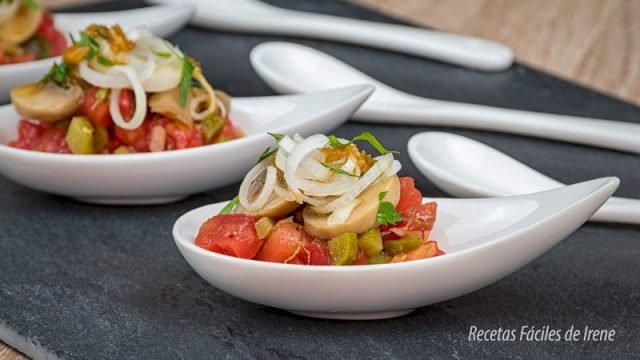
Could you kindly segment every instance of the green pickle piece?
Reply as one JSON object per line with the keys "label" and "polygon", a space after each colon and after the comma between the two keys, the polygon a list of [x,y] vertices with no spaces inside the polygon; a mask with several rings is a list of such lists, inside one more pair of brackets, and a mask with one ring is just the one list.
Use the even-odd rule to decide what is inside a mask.
{"label": "green pickle piece", "polygon": [[67,145],[73,154],[94,154],[94,128],[88,118],[81,116],[77,116],[72,118],[71,122],[67,131],[65,138]]}
{"label": "green pickle piece", "polygon": [[95,129],[94,136],[93,144],[95,152],[99,152],[103,150],[106,146],[108,142],[108,138],[109,134],[107,129],[102,127],[100,127]]}
{"label": "green pickle piece", "polygon": [[267,217],[262,217],[256,222],[255,227],[257,235],[260,240],[263,240],[270,236],[272,232],[275,225],[275,222],[271,219]]}
{"label": "green pickle piece", "polygon": [[379,253],[383,250],[383,242],[380,231],[378,227],[374,227],[360,235],[358,241],[358,246],[370,257],[375,255]]}
{"label": "green pickle piece", "polygon": [[207,142],[211,142],[215,136],[217,136],[223,128],[225,124],[226,120],[222,117],[218,115],[213,114],[206,117],[201,123],[201,132],[204,138]]}
{"label": "green pickle piece", "polygon": [[406,236],[396,240],[388,240],[384,241],[384,250],[390,255],[396,255],[408,251],[415,249],[420,246],[422,241],[419,237],[413,236]]}
{"label": "green pickle piece", "polygon": [[348,232],[340,235],[329,240],[328,245],[331,261],[333,265],[349,265],[354,261],[357,255],[358,247],[358,237],[356,233]]}
{"label": "green pickle piece", "polygon": [[385,253],[384,252],[380,252],[368,258],[368,264],[372,265],[389,263],[391,259],[391,257]]}

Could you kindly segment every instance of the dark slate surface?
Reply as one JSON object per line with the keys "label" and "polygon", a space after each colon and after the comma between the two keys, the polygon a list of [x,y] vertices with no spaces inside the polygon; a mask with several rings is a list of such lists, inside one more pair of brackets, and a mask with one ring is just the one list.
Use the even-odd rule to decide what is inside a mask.
{"label": "dark slate surface", "polygon": [[[173,244],[170,231],[175,218],[194,207],[231,198],[238,185],[216,190],[168,206],[127,208],[93,206],[29,190],[0,177],[0,332],[2,339],[32,354],[72,359],[143,358],[312,358],[474,358],[491,357],[536,358],[627,358],[639,354],[640,306],[640,227],[588,224],[544,256],[498,283],[466,296],[424,308],[402,318],[370,322],[344,322],[308,319],[233,298],[208,285],[190,269]],[[391,85],[411,93],[436,98],[539,111],[639,121],[640,109],[521,66],[499,74],[479,73],[413,57],[327,42],[296,39],[336,56]],[[616,174],[623,181],[617,195],[640,197],[640,158],[635,155],[507,135],[445,129],[483,141],[567,183]],[[237,96],[268,95],[274,93],[253,73],[248,60],[249,49],[260,42],[282,38],[227,34],[189,27],[170,39],[205,64],[205,71],[214,84]],[[616,329],[615,341],[608,343],[526,342],[471,342],[467,340],[469,327],[515,329],[525,325],[566,329],[571,326]],[[393,20],[339,1],[269,0],[275,4],[300,9],[387,22]],[[431,129],[427,127],[387,126],[351,123],[336,131],[346,137],[367,130],[381,134],[391,148],[406,150],[406,141],[414,133]],[[418,174],[403,151],[404,174],[416,177],[418,186],[429,196],[446,196]],[[123,1],[93,8],[112,9],[141,6],[139,2]]]}

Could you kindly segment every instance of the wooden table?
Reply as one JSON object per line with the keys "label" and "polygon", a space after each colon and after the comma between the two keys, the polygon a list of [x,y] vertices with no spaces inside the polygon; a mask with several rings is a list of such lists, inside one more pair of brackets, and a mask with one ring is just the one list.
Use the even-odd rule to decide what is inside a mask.
{"label": "wooden table", "polygon": [[[640,33],[640,22],[635,20],[640,12],[640,1],[634,0],[482,0],[349,0],[351,1],[418,24],[453,32],[478,36],[499,41],[512,47],[519,61],[636,104],[640,104],[640,42],[637,37]],[[27,359],[21,354],[0,342],[0,360]],[[68,4],[78,0],[44,0],[48,4]],[[84,3],[96,0],[79,0]]]}

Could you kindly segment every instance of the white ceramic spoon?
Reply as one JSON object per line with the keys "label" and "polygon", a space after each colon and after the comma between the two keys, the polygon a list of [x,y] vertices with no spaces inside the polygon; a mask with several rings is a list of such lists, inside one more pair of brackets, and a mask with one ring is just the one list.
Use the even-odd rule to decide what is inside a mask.
{"label": "white ceramic spoon", "polygon": [[[262,33],[326,39],[380,48],[434,59],[484,71],[499,71],[508,68],[513,63],[513,54],[510,48],[492,41],[413,27],[387,24],[285,9],[269,5],[257,0],[188,0],[184,2],[198,6],[197,11],[192,23],[205,27],[240,32]],[[153,3],[175,3],[175,0],[148,0]]]}
{"label": "white ceramic spoon", "polygon": [[[308,266],[272,263],[241,259],[211,252],[195,246],[194,240],[202,223],[219,212],[226,203],[209,205],[191,211],[178,218],[173,229],[173,235],[180,252],[192,268],[209,283],[223,291],[249,301],[283,309],[306,316],[339,319],[380,319],[404,315],[416,308],[458,297],[484,287],[514,272],[550,249],[582,225],[615,191],[619,183],[618,178],[604,178],[545,192],[515,197],[483,199],[434,199],[438,204],[437,220],[429,238],[435,239],[446,254],[435,258],[393,264],[358,266]],[[512,295],[504,292],[505,297]]]}
{"label": "white ceramic spoon", "polygon": [[368,83],[376,86],[376,91],[354,116],[355,119],[386,123],[399,123],[468,128],[518,134],[564,141],[636,153],[640,153],[640,125],[631,123],[504,109],[486,106],[428,99],[419,97],[399,91],[377,81],[333,57],[312,48],[290,43],[273,42],[259,45],[251,52],[251,62],[257,73],[275,90],[282,93],[301,93],[356,84]]}
{"label": "white ceramic spoon", "polygon": [[229,184],[242,179],[266,147],[274,145],[274,140],[266,132],[277,132],[291,135],[298,133],[307,136],[317,133],[329,133],[346,121],[374,90],[369,84],[304,95],[245,98],[233,98],[230,119],[245,132],[245,137],[228,142],[189,149],[151,153],[116,155],[75,155],[46,153],[17,149],[6,145],[17,137],[18,116],[10,104],[0,108],[0,174],[22,185],[49,193],[72,197],[84,202],[124,205],[155,204],[172,202],[193,194]]}
{"label": "white ceramic spoon", "polygon": [[[109,25],[120,24],[124,30],[129,30],[141,25],[147,25],[153,34],[162,37],[169,36],[184,26],[193,14],[195,9],[192,5],[163,5],[125,11],[110,12],[54,14],[55,27],[64,34],[73,34],[77,39],[77,34],[88,25],[93,23]],[[54,61],[60,61],[59,56],[25,63],[0,65],[0,103],[8,102],[10,90],[22,84],[38,81],[49,69]]]}
{"label": "white ceramic spoon", "polygon": [[[437,186],[452,195],[459,197],[494,197],[526,194],[558,188],[566,185],[540,173],[511,157],[487,145],[459,135],[440,132],[424,132],[411,137],[408,143],[408,152],[411,159],[418,169]],[[640,224],[640,200],[612,197],[590,219],[594,221]]]}

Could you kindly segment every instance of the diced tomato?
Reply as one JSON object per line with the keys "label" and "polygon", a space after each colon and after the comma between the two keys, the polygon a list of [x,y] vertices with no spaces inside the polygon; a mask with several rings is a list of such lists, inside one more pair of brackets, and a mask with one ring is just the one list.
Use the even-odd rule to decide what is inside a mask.
{"label": "diced tomato", "polygon": [[396,210],[400,213],[404,215],[406,211],[417,206],[421,205],[423,200],[421,192],[415,188],[414,179],[410,177],[399,177],[400,185],[400,198],[396,206]]}
{"label": "diced tomato", "polygon": [[368,265],[368,257],[364,251],[360,248],[358,248],[358,250],[356,258],[351,264],[352,265]]}
{"label": "diced tomato", "polygon": [[300,251],[296,257],[290,263],[305,265],[329,265],[330,263],[329,255],[327,245],[325,242],[315,240],[305,245],[303,251]]}
{"label": "diced tomato", "polygon": [[202,146],[203,144],[202,136],[199,130],[194,126],[191,128],[177,121],[175,121],[165,126],[167,134],[173,141],[172,145],[176,149],[184,149],[194,147]]}
{"label": "diced tomato", "polygon": [[23,119],[19,121],[18,130],[19,134],[17,139],[9,143],[9,146],[28,150],[32,149],[34,143],[40,136],[44,132],[45,128],[41,125],[32,123]]}
{"label": "diced tomato", "polygon": [[275,226],[271,234],[266,240],[256,257],[257,260],[282,263],[294,261],[296,257],[299,253],[304,251],[304,247],[310,242],[310,239],[303,229],[301,225],[288,221],[280,221]]}
{"label": "diced tomato", "polygon": [[402,227],[406,227],[410,231],[431,231],[435,223],[437,210],[437,202],[431,202],[429,203],[420,205],[409,209],[404,215],[404,220],[395,226]]}
{"label": "diced tomato", "polygon": [[66,135],[65,130],[60,128],[54,127],[50,127],[43,132],[33,145],[33,150],[38,151],[53,153],[71,153],[66,143],[65,136]]}
{"label": "diced tomato", "polygon": [[[147,126],[141,126],[135,129],[129,130],[114,126],[115,131],[114,132],[117,139],[121,142],[126,145],[135,147],[137,151],[142,152],[148,151],[148,136],[149,130]],[[144,145],[146,141],[146,149]]]}
{"label": "diced tomato", "polygon": [[205,249],[215,252],[241,258],[250,259],[254,257],[260,249],[262,242],[258,237],[255,229],[255,225],[257,218],[247,215],[241,214],[227,214],[225,215],[218,215],[206,221],[201,227],[195,241],[196,245]]}
{"label": "diced tomato", "polygon": [[87,117],[95,127],[108,127],[112,122],[109,107],[109,99],[106,97],[98,101],[96,94],[100,89],[96,87],[90,87],[85,93],[79,110],[79,114]]}
{"label": "diced tomato", "polygon": [[55,29],[54,25],[54,21],[51,15],[47,12],[45,12],[40,26],[37,32],[37,34],[48,42],[51,50],[51,56],[57,56],[62,54],[67,45],[67,42],[63,34]]}

